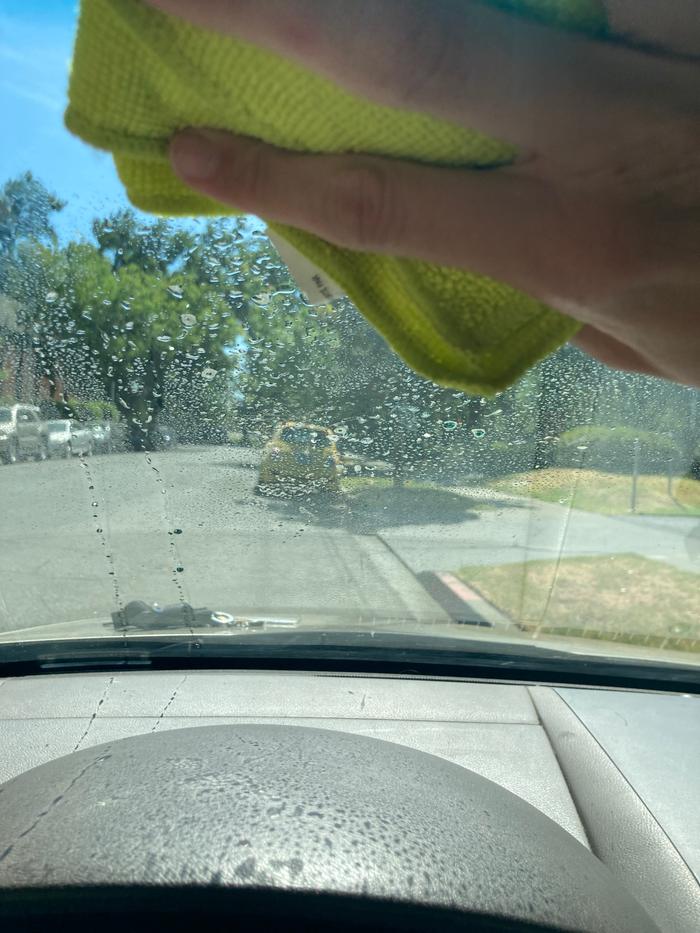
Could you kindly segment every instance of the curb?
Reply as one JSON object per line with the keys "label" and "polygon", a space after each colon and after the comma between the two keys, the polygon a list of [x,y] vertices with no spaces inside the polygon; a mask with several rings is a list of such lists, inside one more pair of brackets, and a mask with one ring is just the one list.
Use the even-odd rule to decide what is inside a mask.
{"label": "curb", "polygon": [[520,631],[508,617],[452,573],[439,571],[425,571],[418,574],[418,578],[429,593],[445,610],[457,624],[484,626],[502,631],[508,630],[511,635]]}

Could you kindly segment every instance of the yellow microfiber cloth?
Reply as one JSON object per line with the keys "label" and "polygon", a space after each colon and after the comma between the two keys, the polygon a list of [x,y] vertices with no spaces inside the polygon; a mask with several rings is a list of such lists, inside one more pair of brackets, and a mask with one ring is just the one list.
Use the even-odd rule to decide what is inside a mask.
{"label": "yellow microfiber cloth", "polygon": [[[279,56],[246,43],[205,31],[148,7],[139,0],[82,0],[65,120],[68,128],[90,144],[111,151],[131,202],[140,209],[162,215],[223,215],[234,211],[185,187],[171,171],[167,156],[168,141],[176,130],[189,126],[227,129],[293,150],[334,153],[360,152],[468,168],[499,166],[511,162],[516,152],[508,145],[446,121],[376,105],[350,95],[327,80]],[[334,279],[409,365],[434,381],[470,392],[488,394],[504,389],[534,363],[573,336],[580,325],[510,287],[476,274],[411,259],[395,258],[341,249],[303,231],[272,224],[272,228]],[[599,33],[606,27],[599,0],[494,0],[494,5],[537,17],[554,25]]]}

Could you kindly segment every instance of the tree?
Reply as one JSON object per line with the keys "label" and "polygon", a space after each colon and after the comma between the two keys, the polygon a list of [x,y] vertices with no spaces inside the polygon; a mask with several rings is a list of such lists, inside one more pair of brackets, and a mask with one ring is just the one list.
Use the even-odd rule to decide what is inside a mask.
{"label": "tree", "polygon": [[56,236],[52,223],[53,215],[65,208],[65,203],[52,193],[29,171],[7,182],[0,191],[0,259],[13,254],[21,241],[31,238],[37,240],[55,242]]}
{"label": "tree", "polygon": [[101,255],[109,256],[114,273],[128,265],[136,266],[146,273],[165,276],[195,247],[195,236],[163,219],[145,222],[139,220],[133,210],[125,209],[103,219],[95,219],[91,227]]}
{"label": "tree", "polygon": [[65,403],[69,408],[71,395],[79,399],[99,397],[113,401],[128,424],[134,448],[152,448],[157,442],[158,420],[165,406],[167,389],[176,382],[185,405],[188,389],[200,404],[227,384],[231,361],[226,348],[234,343],[240,327],[219,290],[199,284],[177,266],[177,258],[182,258],[183,240],[175,229],[170,242],[162,221],[155,221],[152,241],[164,242],[170,268],[164,272],[155,258],[143,268],[125,237],[124,253],[132,258],[117,267],[105,249],[89,243],[72,243],[63,249],[52,249],[35,242],[24,244],[12,266],[11,291],[20,302],[47,377],[65,389]]}
{"label": "tree", "polygon": [[407,367],[347,300],[325,307],[310,307],[257,222],[247,218],[178,223],[144,219],[129,209],[92,222],[93,240],[57,246],[50,219],[63,205],[29,174],[4,185],[0,205],[6,217],[0,249],[0,286],[19,303],[24,335],[29,335],[55,399],[66,414],[87,408],[78,402],[112,401],[128,422],[134,447],[154,446],[160,421],[167,420],[183,437],[199,441],[233,428],[237,420],[252,432],[269,433],[278,421],[289,419],[322,423],[336,429],[343,444],[363,452],[367,458],[393,462],[397,483],[412,475],[441,479],[453,474],[513,472],[556,464],[558,438],[570,430],[593,423],[607,426],[628,425],[671,435],[688,464],[697,454],[697,392],[643,377],[611,371],[570,346],[560,349],[494,400],[472,396],[426,381]]}

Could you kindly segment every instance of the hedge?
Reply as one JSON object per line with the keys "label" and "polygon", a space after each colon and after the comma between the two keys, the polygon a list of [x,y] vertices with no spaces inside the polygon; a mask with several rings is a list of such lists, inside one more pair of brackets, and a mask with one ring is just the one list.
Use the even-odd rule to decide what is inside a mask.
{"label": "hedge", "polygon": [[579,426],[560,435],[556,450],[556,465],[566,467],[576,466],[604,471],[628,474],[633,472],[635,461],[635,448],[638,444],[637,466],[640,473],[666,473],[669,469],[676,471],[680,465],[681,454],[672,439],[667,436],[628,427]]}

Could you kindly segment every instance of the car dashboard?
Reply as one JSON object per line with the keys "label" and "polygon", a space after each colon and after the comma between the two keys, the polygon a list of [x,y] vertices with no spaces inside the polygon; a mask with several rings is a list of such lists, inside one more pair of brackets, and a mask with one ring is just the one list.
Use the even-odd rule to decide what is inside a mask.
{"label": "car dashboard", "polygon": [[[696,933],[700,925],[700,704],[693,695],[476,682],[425,677],[223,670],[54,674],[0,680],[0,887],[6,895],[79,886],[200,886],[372,897],[388,902],[467,910],[514,924],[496,928],[609,930],[628,929]],[[18,909],[4,919],[20,928],[26,897]]]}

